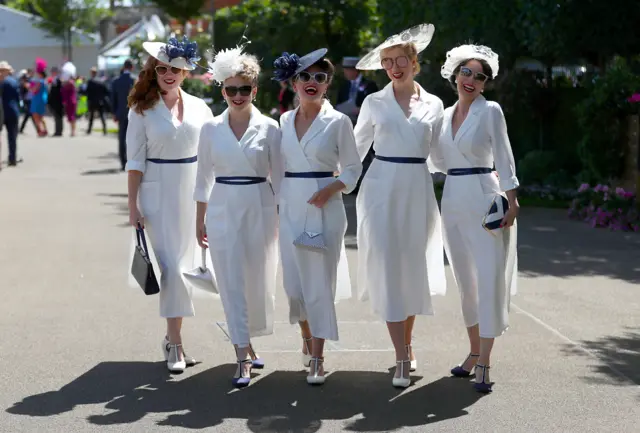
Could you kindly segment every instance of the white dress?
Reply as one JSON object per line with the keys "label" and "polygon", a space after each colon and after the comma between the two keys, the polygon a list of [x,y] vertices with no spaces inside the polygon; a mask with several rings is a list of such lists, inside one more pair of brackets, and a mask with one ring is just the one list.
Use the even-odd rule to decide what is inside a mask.
{"label": "white dress", "polygon": [[159,269],[160,299],[160,315],[165,318],[186,317],[195,315],[191,297],[193,289],[183,276],[183,272],[191,271],[196,265],[197,242],[195,236],[195,205],[192,196],[197,170],[196,158],[200,131],[203,124],[214,117],[210,109],[201,99],[192,96],[181,90],[183,101],[183,122],[181,123],[174,117],[161,98],[156,105],[140,114],[130,109],[126,138],[128,160],[125,169],[143,172],[138,198],[139,208],[145,220],[145,230],[151,253],[157,264],[156,273]]}
{"label": "white dress", "polygon": [[[257,108],[252,107],[250,124],[239,142],[229,124],[229,109],[202,127],[198,155],[198,170],[194,195],[196,201],[208,204],[206,216],[206,227],[210,253],[232,343],[242,347],[248,347],[251,337],[267,335],[273,333],[273,317],[276,277],[278,261],[277,236],[277,211],[274,193],[278,191],[282,175],[282,167],[280,161],[280,132],[277,122],[261,114]],[[259,179],[260,183],[248,183]]]}
{"label": "white dress", "polygon": [[[319,113],[301,140],[298,140],[294,122],[298,108],[281,115],[282,142],[281,147],[286,172],[329,172],[328,176],[321,178],[300,178],[284,177],[280,197],[280,245],[283,273],[283,284],[288,297],[290,309],[290,323],[308,320],[312,335],[317,338],[338,340],[337,322],[334,302],[351,297],[351,286],[344,242],[347,225],[346,214],[341,194],[337,193],[320,209],[307,203],[315,192],[334,181],[333,172],[340,171],[338,179],[346,185],[345,193],[351,192],[355,187],[361,173],[362,165],[356,150],[352,124],[349,117],[335,110],[329,102],[325,101]],[[323,252],[312,251],[295,246],[292,242],[305,230],[323,234],[328,250]]]}
{"label": "white dress", "polygon": [[495,102],[488,101],[482,96],[478,96],[471,106],[468,114],[453,139],[452,130],[452,118],[456,105],[445,110],[444,122],[438,148],[432,151],[430,160],[435,170],[447,173],[449,169],[477,167],[496,168],[499,178],[493,173],[455,176],[447,175],[441,204],[446,250],[461,297],[464,320],[467,327],[479,324],[480,337],[493,338],[501,335],[508,327],[510,296],[516,293],[517,263],[516,241],[517,233],[516,224],[507,230],[499,229],[490,234],[482,226],[482,221],[496,195],[518,187],[519,183],[515,173],[515,164],[507,132],[506,123],[500,106]]}
{"label": "white dress", "polygon": [[446,293],[446,282],[444,268],[444,255],[440,216],[431,177],[425,161],[439,137],[443,113],[442,100],[420,88],[419,100],[408,119],[395,98],[391,82],[384,89],[368,96],[363,102],[355,130],[359,156],[364,159],[373,142],[376,156],[389,157],[421,158],[421,163],[399,163],[374,159],[363,180],[357,199],[358,230],[357,234],[359,267],[358,276],[358,292],[361,300],[370,299],[374,312],[387,322],[405,321],[411,315],[433,315],[431,295]]}

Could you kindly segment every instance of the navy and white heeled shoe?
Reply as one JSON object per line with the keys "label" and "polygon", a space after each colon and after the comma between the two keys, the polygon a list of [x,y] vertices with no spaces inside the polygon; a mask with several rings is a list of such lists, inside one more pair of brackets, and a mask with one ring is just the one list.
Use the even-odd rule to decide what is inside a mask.
{"label": "navy and white heeled shoe", "polygon": [[259,369],[263,369],[265,366],[264,360],[257,355],[254,350],[251,344],[249,346],[249,355],[251,358],[252,364],[252,368]]}
{"label": "navy and white heeled shoe", "polygon": [[[165,361],[168,361],[169,357],[170,349],[170,343],[167,337],[165,336],[162,343],[162,349]],[[187,355],[188,354],[184,353],[184,348],[182,348],[183,352],[183,356],[186,368],[187,367],[191,367],[196,365],[197,363],[196,359]]]}
{"label": "navy and white heeled shoe", "polygon": [[460,377],[462,378],[469,377],[472,373],[476,366],[475,362],[472,370],[468,371],[462,367],[472,358],[478,358],[480,354],[476,354],[470,353],[467,358],[463,361],[463,363],[451,369],[451,374],[456,377]]}
{"label": "navy and white heeled shoe", "polygon": [[494,383],[490,381],[489,375],[489,371],[490,367],[478,364],[476,364],[475,371],[475,379],[474,388],[479,392],[487,394],[492,392],[492,386]]}
{"label": "navy and white heeled shoe", "polygon": [[399,371],[399,377],[393,377],[392,382],[392,386],[399,388],[406,388],[411,385],[411,381],[410,377],[404,377],[406,369],[406,365],[408,364],[410,369],[411,360],[406,360],[396,361],[397,366],[396,367],[396,371],[400,370]]}
{"label": "navy and white heeled shoe", "polygon": [[[246,387],[250,384],[251,380],[252,359],[249,358],[244,360],[237,360],[237,369],[232,380],[232,383],[235,388],[242,388]],[[244,364],[250,364],[248,376],[244,376]]]}

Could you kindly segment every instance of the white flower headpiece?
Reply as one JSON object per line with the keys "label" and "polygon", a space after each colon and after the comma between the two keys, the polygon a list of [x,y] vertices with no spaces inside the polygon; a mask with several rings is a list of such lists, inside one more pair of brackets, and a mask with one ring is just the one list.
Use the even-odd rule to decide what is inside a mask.
{"label": "white flower headpiece", "polygon": [[441,67],[441,74],[443,78],[448,79],[453,75],[457,67],[463,62],[473,59],[485,61],[491,69],[492,80],[498,75],[499,67],[498,55],[487,46],[475,45],[461,45],[447,52],[445,64]]}
{"label": "white flower headpiece", "polygon": [[248,57],[244,52],[245,47],[251,43],[243,34],[242,39],[244,42],[234,48],[228,49],[223,49],[214,54],[213,50],[208,50],[205,54],[209,67],[208,70],[212,75],[214,80],[220,85],[227,79],[237,75],[243,71],[244,67],[244,60]]}

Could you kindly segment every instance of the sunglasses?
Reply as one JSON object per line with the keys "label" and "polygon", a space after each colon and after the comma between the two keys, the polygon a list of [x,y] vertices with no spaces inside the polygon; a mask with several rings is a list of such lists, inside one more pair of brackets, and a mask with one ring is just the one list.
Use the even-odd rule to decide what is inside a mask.
{"label": "sunglasses", "polygon": [[181,73],[182,69],[175,67],[170,67],[159,65],[155,67],[155,69],[156,73],[161,76],[166,74],[170,68],[171,72],[175,75],[177,75]]}
{"label": "sunglasses", "polygon": [[480,72],[475,72],[470,69],[471,68],[465,67],[461,67],[460,70],[460,75],[465,77],[469,77],[473,76],[474,80],[477,81],[481,82],[485,82],[487,81],[489,77],[485,74]]}
{"label": "sunglasses", "polygon": [[398,67],[403,68],[408,66],[409,64],[409,60],[407,56],[399,56],[394,59],[392,58],[384,58],[380,61],[382,65],[385,70],[389,70],[393,68],[394,64],[395,63]]}
{"label": "sunglasses", "polygon": [[224,89],[227,96],[232,97],[236,96],[239,92],[241,96],[250,96],[253,88],[254,87],[247,85],[243,86],[239,86],[241,87],[233,86],[225,86]]}
{"label": "sunglasses", "polygon": [[329,77],[327,73],[323,72],[310,73],[308,72],[300,72],[297,77],[299,81],[304,82],[308,82],[312,80],[319,84],[323,84],[327,82]]}

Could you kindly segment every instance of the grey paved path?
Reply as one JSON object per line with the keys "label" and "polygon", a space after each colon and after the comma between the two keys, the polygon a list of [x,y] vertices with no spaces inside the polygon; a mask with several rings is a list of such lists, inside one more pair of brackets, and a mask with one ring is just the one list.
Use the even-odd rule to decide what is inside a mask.
{"label": "grey paved path", "polygon": [[[130,230],[126,225],[126,177],[118,168],[115,137],[79,136],[75,138],[41,139],[23,135],[19,150],[25,161],[16,168],[4,168],[0,173],[0,361],[0,432],[147,432],[158,431],[285,432],[392,431],[477,432],[637,432],[640,409],[640,236],[598,231],[567,220],[561,211],[524,209],[520,224],[520,292],[514,300],[510,331],[497,342],[493,364],[494,394],[481,398],[466,380],[449,378],[448,370],[466,355],[465,332],[462,324],[457,292],[452,285],[446,297],[436,298],[437,316],[417,319],[415,345],[419,363],[412,387],[400,393],[389,385],[394,357],[384,324],[373,318],[368,305],[352,301],[339,304],[341,341],[327,346],[326,365],[332,373],[323,388],[309,388],[299,365],[300,342],[297,329],[287,324],[283,291],[278,290],[276,334],[254,341],[268,363],[250,388],[240,392],[230,390],[229,379],[233,372],[233,351],[215,322],[225,321],[218,302],[199,300],[196,318],[186,321],[184,331],[187,350],[203,362],[180,376],[170,377],[161,362],[159,344],[164,332],[156,300],[126,286]],[[355,243],[350,239],[352,277],[356,268]],[[352,198],[346,202],[353,222]]]}

